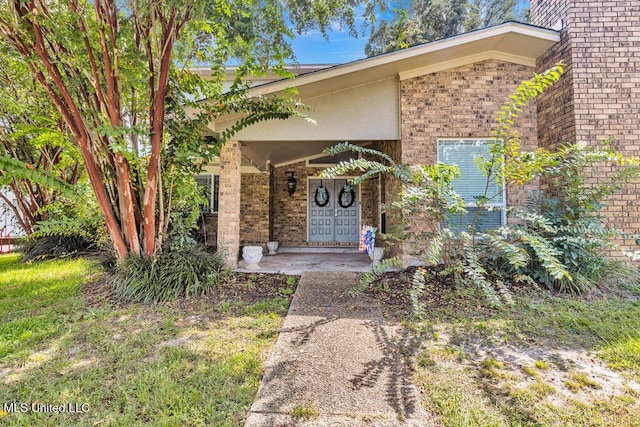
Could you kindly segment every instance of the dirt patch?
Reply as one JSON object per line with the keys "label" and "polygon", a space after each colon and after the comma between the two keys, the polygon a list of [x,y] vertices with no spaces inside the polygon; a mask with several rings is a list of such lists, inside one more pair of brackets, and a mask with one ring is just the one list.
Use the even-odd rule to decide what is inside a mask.
{"label": "dirt patch", "polygon": [[[366,291],[383,305],[385,317],[396,322],[402,322],[413,335],[416,345],[411,348],[418,381],[428,402],[430,396],[436,403],[425,403],[435,411],[441,403],[436,396],[444,390],[458,390],[465,395],[485,396],[473,404],[482,411],[517,412],[531,421],[544,420],[545,404],[553,408],[551,419],[571,418],[578,412],[603,411],[613,418],[627,413],[616,405],[624,401],[632,412],[640,408],[640,381],[632,372],[616,369],[604,362],[601,349],[608,343],[598,335],[597,327],[590,329],[586,325],[608,315],[595,313],[593,318],[585,317],[586,307],[611,299],[633,300],[619,291],[608,293],[594,293],[582,298],[556,294],[544,289],[521,285],[510,288],[520,308],[501,311],[489,307],[488,302],[472,289],[458,289],[452,277],[438,268],[428,268],[429,279],[419,300],[424,308],[421,319],[415,318],[411,294],[412,281],[416,268],[386,273]],[[549,316],[551,308],[563,310],[560,324],[544,320],[534,326],[536,316]],[[611,425],[606,419],[601,425]],[[539,324],[549,327],[541,330]],[[537,306],[547,307],[536,311]],[[451,396],[442,399],[447,403]]]}

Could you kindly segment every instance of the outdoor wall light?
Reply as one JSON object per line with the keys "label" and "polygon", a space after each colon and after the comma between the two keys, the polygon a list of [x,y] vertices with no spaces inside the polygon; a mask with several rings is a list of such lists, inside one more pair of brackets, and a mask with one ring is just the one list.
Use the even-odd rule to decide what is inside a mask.
{"label": "outdoor wall light", "polygon": [[291,175],[287,180],[287,186],[290,197],[291,196],[295,193],[297,186],[297,180],[294,176],[294,172],[286,172],[291,174]]}

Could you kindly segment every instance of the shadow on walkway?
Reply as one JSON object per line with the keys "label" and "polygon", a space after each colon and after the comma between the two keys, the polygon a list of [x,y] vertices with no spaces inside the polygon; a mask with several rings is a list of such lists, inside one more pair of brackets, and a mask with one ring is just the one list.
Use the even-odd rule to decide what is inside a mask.
{"label": "shadow on walkway", "polygon": [[[412,383],[405,361],[416,345],[399,326],[385,323],[380,309],[374,302],[363,297],[353,298],[349,292],[357,281],[357,273],[325,272],[303,274],[276,344],[266,365],[265,374],[256,399],[250,411],[245,426],[291,426],[298,425],[321,426],[351,426],[364,425],[387,426],[426,426],[432,423],[419,402],[419,395]],[[311,408],[319,413],[319,417],[308,420],[297,420],[292,417],[296,408]]]}

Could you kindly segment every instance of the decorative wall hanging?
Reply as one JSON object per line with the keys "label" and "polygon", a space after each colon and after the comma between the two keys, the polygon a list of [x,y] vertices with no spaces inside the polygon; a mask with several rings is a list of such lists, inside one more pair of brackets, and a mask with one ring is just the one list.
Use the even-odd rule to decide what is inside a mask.
{"label": "decorative wall hanging", "polygon": [[338,202],[341,207],[346,209],[350,207],[354,204],[355,200],[355,193],[351,185],[345,184],[341,190],[339,194]]}
{"label": "decorative wall hanging", "polygon": [[314,199],[317,206],[322,207],[326,206],[329,202],[329,193],[327,189],[323,186],[323,183],[321,179],[321,183],[320,186],[316,188],[315,195]]}

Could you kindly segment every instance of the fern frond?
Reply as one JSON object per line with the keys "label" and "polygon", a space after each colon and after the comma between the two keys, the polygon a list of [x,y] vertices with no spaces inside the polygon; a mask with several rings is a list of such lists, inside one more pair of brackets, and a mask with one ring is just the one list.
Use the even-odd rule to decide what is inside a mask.
{"label": "fern frond", "polygon": [[428,271],[423,268],[418,268],[414,274],[412,280],[412,285],[410,293],[414,316],[418,318],[423,318],[425,314],[425,303],[421,299],[424,293],[427,279],[429,275]]}
{"label": "fern frond", "polygon": [[487,272],[483,266],[476,252],[476,247],[474,246],[470,237],[467,233],[461,233],[461,238],[465,239],[463,246],[465,254],[465,262],[462,267],[466,277],[483,292],[491,307],[501,307],[504,306],[491,283],[487,279]]}
{"label": "fern frond", "polygon": [[514,303],[513,295],[511,292],[502,280],[496,280],[495,283],[495,287],[497,288],[498,292],[504,301],[507,305],[513,305]]}
{"label": "fern frond", "polygon": [[334,166],[327,168],[321,172],[320,176],[330,178],[334,178],[343,175],[347,175],[354,172],[360,173],[364,172],[367,178],[360,177],[357,183],[354,181],[354,185],[363,181],[378,174],[392,173],[392,168],[383,164],[378,162],[360,158],[361,159],[352,159],[348,161],[343,161]]}
{"label": "fern frond", "polygon": [[388,155],[384,153],[374,149],[369,148],[356,145],[345,141],[346,142],[339,143],[332,147],[330,147],[324,150],[324,153],[330,156],[335,156],[343,153],[349,151],[356,153],[374,156],[382,159],[389,163],[390,166],[396,165],[392,158]]}
{"label": "fern frond", "polygon": [[509,263],[514,269],[518,269],[527,265],[530,260],[530,258],[526,250],[522,247],[505,241],[503,236],[499,234],[487,233],[482,235],[489,244],[494,248],[500,251],[505,257]]}
{"label": "fern frond", "polygon": [[516,230],[524,244],[528,245],[534,252],[540,263],[551,276],[556,280],[567,280],[571,281],[572,277],[564,264],[558,259],[562,254],[550,241],[539,235],[531,234],[523,230]]}
{"label": "fern frond", "polygon": [[431,240],[426,250],[425,255],[425,260],[428,265],[435,265],[440,263],[443,253],[445,244],[450,237],[446,231],[449,230],[440,230]]}
{"label": "fern frond", "polygon": [[365,291],[370,285],[380,278],[380,276],[390,269],[394,267],[401,267],[402,265],[400,258],[396,257],[381,260],[378,264],[374,265],[371,271],[364,274],[360,280],[358,285],[351,290],[351,294],[355,297]]}
{"label": "fern frond", "polygon": [[34,168],[26,163],[5,154],[0,154],[0,185],[6,179],[12,178],[15,179],[24,179],[59,191],[66,194],[73,194],[73,187],[64,181],[43,171]]}
{"label": "fern frond", "polygon": [[545,232],[554,234],[558,231],[554,225],[552,220],[546,216],[535,212],[530,210],[513,209],[508,212],[514,216],[523,220],[532,227],[536,227],[541,229]]}
{"label": "fern frond", "polygon": [[534,287],[538,287],[538,283],[530,276],[525,274],[518,274],[513,277],[514,282],[518,283],[522,283],[530,285]]}

